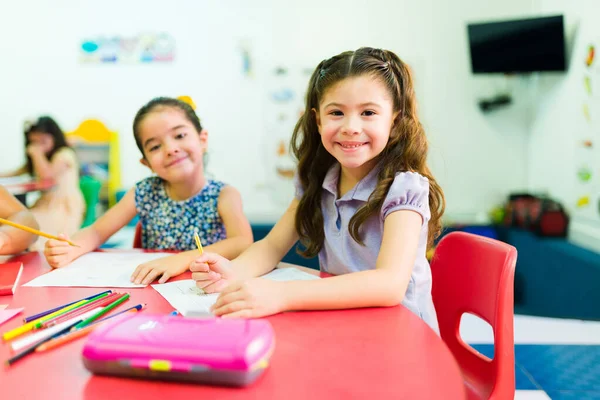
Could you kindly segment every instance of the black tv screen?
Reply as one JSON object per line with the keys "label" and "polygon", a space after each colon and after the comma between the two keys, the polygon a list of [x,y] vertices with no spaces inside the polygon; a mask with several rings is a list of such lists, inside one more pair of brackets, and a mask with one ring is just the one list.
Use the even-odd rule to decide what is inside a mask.
{"label": "black tv screen", "polygon": [[547,71],[566,71],[563,15],[546,17],[483,23],[473,23],[468,25],[468,35],[470,47],[472,73],[517,73]]}

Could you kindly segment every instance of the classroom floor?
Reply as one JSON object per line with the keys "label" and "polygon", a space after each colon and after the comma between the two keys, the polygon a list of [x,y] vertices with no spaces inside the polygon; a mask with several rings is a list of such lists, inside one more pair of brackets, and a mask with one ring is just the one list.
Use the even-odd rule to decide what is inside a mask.
{"label": "classroom floor", "polygon": [[[517,315],[514,322],[515,338],[515,359],[516,393],[515,400],[541,400],[545,399],[562,400],[600,400],[600,322],[543,318]],[[465,341],[482,353],[491,356],[493,352],[493,335],[490,326],[475,317],[466,314],[461,325],[461,334]],[[134,227],[126,227],[111,238],[105,247],[116,248],[131,248],[134,232]]]}

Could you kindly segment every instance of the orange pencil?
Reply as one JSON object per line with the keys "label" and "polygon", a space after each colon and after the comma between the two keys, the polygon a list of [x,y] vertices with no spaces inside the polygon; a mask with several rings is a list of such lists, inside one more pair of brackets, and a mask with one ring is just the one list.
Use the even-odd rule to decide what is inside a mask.
{"label": "orange pencil", "polygon": [[46,351],[72,341],[76,339],[86,335],[97,327],[102,324],[94,324],[86,327],[61,336],[55,339],[53,339],[37,347],[35,351],[38,352]]}

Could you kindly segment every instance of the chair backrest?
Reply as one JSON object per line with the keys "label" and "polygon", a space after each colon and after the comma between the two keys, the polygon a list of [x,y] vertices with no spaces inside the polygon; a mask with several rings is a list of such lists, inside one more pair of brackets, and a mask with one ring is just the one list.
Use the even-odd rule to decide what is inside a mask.
{"label": "chair backrest", "polygon": [[[517,255],[516,249],[508,244],[489,238],[463,232],[453,232],[442,238],[435,250],[431,265],[433,286],[432,294],[437,313],[441,337],[450,349],[462,370],[467,389],[471,397],[492,398],[513,398],[515,389],[513,320],[514,316],[514,277]],[[461,317],[465,313],[471,313],[489,323],[492,327],[494,335],[494,358],[491,360],[477,352],[462,340],[459,332]]]}
{"label": "chair backrest", "polygon": [[133,244],[133,248],[140,249],[142,248],[142,227],[141,222],[138,221],[137,225],[136,223],[134,238]]}

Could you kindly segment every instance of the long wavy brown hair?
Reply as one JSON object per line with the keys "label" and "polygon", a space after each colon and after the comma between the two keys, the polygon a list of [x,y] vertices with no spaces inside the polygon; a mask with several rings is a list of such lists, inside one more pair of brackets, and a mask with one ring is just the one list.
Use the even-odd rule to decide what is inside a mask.
{"label": "long wavy brown hair", "polygon": [[441,220],[445,207],[443,191],[434,178],[426,162],[428,150],[428,144],[424,130],[417,116],[415,96],[411,74],[408,66],[392,51],[370,48],[361,48],[355,51],[344,52],[331,58],[324,60],[317,66],[310,79],[306,97],[305,111],[295,126],[291,142],[291,149],[298,161],[298,174],[299,182],[304,191],[296,212],[295,226],[304,249],[298,252],[307,257],[314,257],[321,249],[325,240],[324,221],[321,209],[322,184],[328,170],[337,160],[324,148],[318,129],[314,109],[318,112],[320,104],[327,90],[337,83],[347,78],[368,75],[381,80],[387,88],[393,100],[394,112],[398,115],[395,119],[387,146],[377,157],[381,167],[376,188],[370,196],[366,204],[361,207],[350,220],[349,233],[358,244],[365,245],[360,236],[361,225],[370,217],[379,213],[391,185],[397,173],[407,171],[416,172],[429,179],[429,204],[431,215],[428,227],[428,247],[432,246],[435,239],[440,234],[442,227]]}

